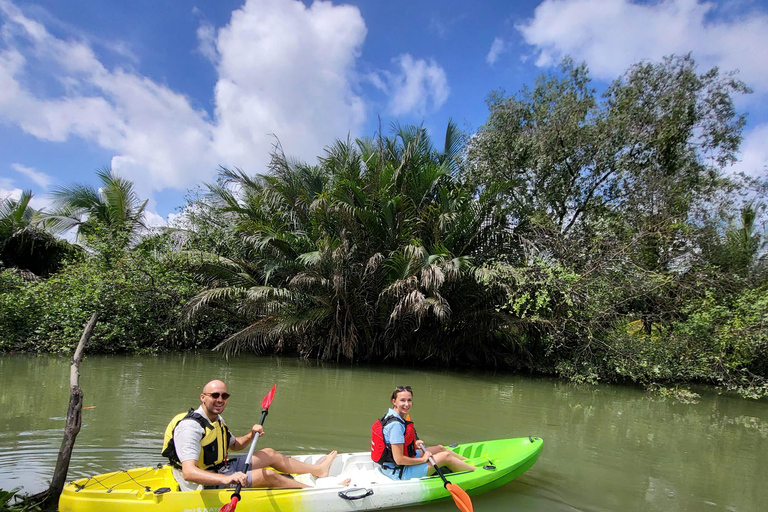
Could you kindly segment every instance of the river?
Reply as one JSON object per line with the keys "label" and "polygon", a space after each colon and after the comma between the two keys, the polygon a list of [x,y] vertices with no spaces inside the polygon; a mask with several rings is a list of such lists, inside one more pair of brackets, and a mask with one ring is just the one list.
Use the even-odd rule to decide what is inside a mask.
{"label": "river", "polygon": [[[342,366],[278,357],[239,356],[228,360],[208,353],[149,356],[89,356],[81,363],[81,383],[84,393],[83,427],[77,439],[68,479],[163,462],[160,452],[164,430],[172,415],[198,405],[201,385],[217,377],[227,382],[232,396],[223,415],[235,434],[242,435],[259,418],[261,400],[275,382],[278,388],[259,444],[287,453],[366,451],[369,447],[371,422],[386,412],[389,395],[396,385],[411,385],[414,390],[413,420],[426,443],[449,443],[534,435],[544,438],[543,454],[529,471],[508,485],[472,499],[476,512],[577,511],[710,511],[751,512],[768,508],[768,402],[747,400],[712,389],[700,390],[702,398],[694,405],[653,397],[633,387],[575,385],[560,380],[487,372],[468,372],[370,366]],[[45,489],[51,477],[62,438],[68,397],[69,360],[65,358],[11,354],[0,357],[0,489],[20,488],[29,494]],[[419,507],[420,512],[456,512],[452,500]]]}

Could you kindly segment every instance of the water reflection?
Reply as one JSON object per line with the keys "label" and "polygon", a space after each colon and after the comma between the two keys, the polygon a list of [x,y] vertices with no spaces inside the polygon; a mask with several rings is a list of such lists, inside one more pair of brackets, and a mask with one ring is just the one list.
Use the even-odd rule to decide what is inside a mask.
{"label": "water reflection", "polygon": [[[768,403],[747,401],[705,390],[698,404],[685,405],[671,400],[655,400],[639,390],[615,386],[575,386],[558,380],[489,373],[453,372],[368,366],[350,368],[282,358],[237,357],[227,361],[211,354],[175,354],[156,357],[87,357],[82,366],[81,383],[85,393],[82,429],[76,443],[69,478],[163,462],[159,454],[164,428],[173,415],[199,403],[200,387],[211,378],[224,378],[232,395],[224,418],[236,434],[243,434],[259,417],[261,399],[275,382],[279,386],[265,426],[267,434],[260,443],[288,453],[331,450],[364,451],[369,447],[370,424],[385,412],[392,388],[406,384],[414,387],[413,417],[424,440],[443,443],[532,435],[545,438],[544,452],[532,470],[504,488],[473,498],[476,510],[491,512],[524,511],[760,510],[768,499],[768,486],[763,485],[768,471]],[[44,489],[52,473],[61,440],[68,397],[69,360],[8,354],[0,359],[0,488],[23,486],[28,493]],[[422,512],[455,511],[452,501],[420,507]]]}

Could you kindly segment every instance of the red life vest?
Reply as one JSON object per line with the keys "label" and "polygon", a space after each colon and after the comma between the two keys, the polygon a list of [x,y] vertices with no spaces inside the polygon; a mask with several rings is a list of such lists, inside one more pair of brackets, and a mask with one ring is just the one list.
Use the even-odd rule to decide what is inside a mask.
{"label": "red life vest", "polygon": [[384,427],[392,421],[398,421],[405,425],[404,444],[405,445],[404,452],[410,457],[416,457],[416,450],[415,441],[418,439],[413,422],[403,419],[396,415],[386,415],[380,419],[378,419],[372,424],[371,445],[371,459],[378,464],[391,463],[398,466],[394,459],[390,444],[385,441],[383,433]]}

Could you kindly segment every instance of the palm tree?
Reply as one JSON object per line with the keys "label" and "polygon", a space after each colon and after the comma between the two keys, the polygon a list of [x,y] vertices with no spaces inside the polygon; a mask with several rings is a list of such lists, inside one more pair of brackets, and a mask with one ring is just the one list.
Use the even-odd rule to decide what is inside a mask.
{"label": "palm tree", "polygon": [[29,204],[33,196],[31,190],[26,190],[21,193],[20,199],[16,200],[8,197],[0,201],[0,235],[7,237],[14,231],[29,226],[36,212]]}
{"label": "palm tree", "polygon": [[469,315],[492,309],[481,290],[484,285],[474,272],[474,261],[482,262],[482,251],[499,225],[489,222],[492,207],[479,204],[476,195],[459,181],[457,129],[450,123],[443,152],[435,150],[423,127],[393,125],[393,136],[334,142],[315,166],[292,162],[279,150],[274,153],[269,175],[250,177],[238,170],[222,170],[218,186],[210,186],[212,204],[217,204],[241,242],[248,257],[224,259],[215,255],[196,255],[196,268],[209,286],[191,302],[187,310],[190,318],[208,306],[226,309],[245,321],[245,327],[218,346],[226,352],[270,346],[295,350],[304,355],[339,360],[412,357],[417,354],[434,357],[434,347],[443,344],[452,346],[439,357],[446,359],[463,350],[457,339],[486,341],[485,335],[467,334]]}
{"label": "palm tree", "polygon": [[752,275],[759,276],[764,270],[766,239],[765,234],[761,232],[758,222],[761,212],[765,211],[765,205],[754,201],[749,201],[740,208],[737,214],[723,214],[719,217],[708,220],[701,232],[700,244],[704,263],[713,265],[724,274],[729,274],[745,277]]}
{"label": "palm tree", "polygon": [[57,188],[52,194],[55,211],[42,215],[45,225],[56,232],[63,233],[75,228],[77,239],[86,241],[86,245],[97,245],[99,240],[107,240],[110,245],[116,245],[118,249],[123,249],[136,240],[141,230],[145,229],[144,214],[147,200],[142,202],[134,190],[132,182],[120,177],[109,168],[104,168],[97,171],[97,175],[102,185],[97,189],[87,185],[78,184]]}
{"label": "palm tree", "polygon": [[0,201],[0,261],[6,266],[26,270],[38,276],[45,276],[57,271],[60,267],[65,256],[74,254],[74,248],[65,241],[58,239],[35,225],[35,220],[40,213],[29,205],[33,195],[30,190],[25,190],[18,200],[7,198]]}

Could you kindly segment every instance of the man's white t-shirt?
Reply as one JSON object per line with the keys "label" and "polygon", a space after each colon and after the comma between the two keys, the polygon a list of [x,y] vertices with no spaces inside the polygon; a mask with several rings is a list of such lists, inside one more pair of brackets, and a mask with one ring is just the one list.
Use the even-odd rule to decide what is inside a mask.
{"label": "man's white t-shirt", "polygon": [[[179,422],[174,430],[173,436],[176,453],[180,463],[189,460],[198,460],[200,455],[201,445],[201,441],[205,434],[205,430],[200,424],[193,420],[187,419]],[[181,491],[199,490],[204,487],[199,484],[185,480],[181,469],[173,468],[173,473],[176,480],[179,484]],[[195,412],[206,418],[206,414],[201,405]],[[229,446],[235,443],[235,438],[233,435],[230,439]],[[223,424],[226,424],[220,414],[217,419]]]}

